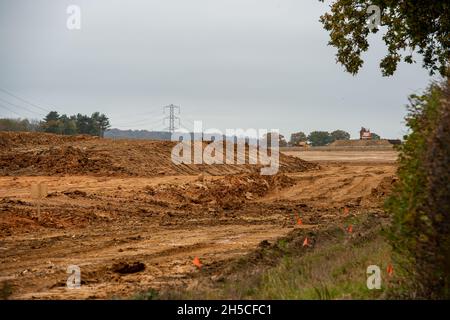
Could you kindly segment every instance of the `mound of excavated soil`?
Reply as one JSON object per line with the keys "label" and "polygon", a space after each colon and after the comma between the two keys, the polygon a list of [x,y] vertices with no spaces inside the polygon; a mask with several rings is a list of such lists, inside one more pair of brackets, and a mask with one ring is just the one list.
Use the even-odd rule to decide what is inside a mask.
{"label": "mound of excavated soil", "polygon": [[[234,164],[210,165],[203,164],[199,165],[175,165],[171,160],[171,151],[176,142],[166,141],[134,140],[119,140],[103,139],[87,136],[62,136],[42,133],[0,132],[0,175],[56,175],[60,174],[85,175],[115,175],[138,176],[173,175],[194,175],[202,173],[213,175],[222,175],[246,173],[254,173],[260,170],[260,166],[252,165],[238,165]],[[280,154],[280,172],[298,172],[316,168],[316,164],[302,160],[298,158]]]}
{"label": "mound of excavated soil", "polygon": [[294,185],[294,180],[283,174],[271,176],[264,176],[257,174],[244,174],[242,175],[230,175],[218,180],[206,180],[201,177],[195,182],[172,185],[163,184],[152,187],[150,186],[146,187],[147,194],[161,201],[172,203],[177,203],[183,205],[198,205],[208,207],[215,210],[216,208],[227,209],[234,209],[240,207],[241,204],[248,200],[255,200],[265,195],[270,192]]}
{"label": "mound of excavated soil", "polygon": [[76,143],[81,141],[85,141],[89,140],[94,141],[100,139],[97,137],[87,135],[67,136],[58,135],[54,134],[43,133],[27,132],[10,132],[0,131],[0,146],[3,152],[6,149],[14,149],[22,147],[35,147],[41,145],[54,145],[54,146],[69,142]]}
{"label": "mound of excavated soil", "polygon": [[389,146],[393,145],[387,140],[385,139],[381,139],[379,140],[337,140],[328,145],[328,146],[337,147],[356,147],[375,146]]}
{"label": "mound of excavated soil", "polygon": [[78,148],[70,146],[65,146],[61,147],[51,147],[34,151],[17,153],[11,152],[0,156],[0,164],[5,174],[12,173],[20,173],[41,174],[52,173],[50,174],[88,172],[97,173],[102,172],[105,168],[109,168],[113,172],[125,172],[125,169],[114,166],[110,158],[106,157],[89,157],[87,153]]}

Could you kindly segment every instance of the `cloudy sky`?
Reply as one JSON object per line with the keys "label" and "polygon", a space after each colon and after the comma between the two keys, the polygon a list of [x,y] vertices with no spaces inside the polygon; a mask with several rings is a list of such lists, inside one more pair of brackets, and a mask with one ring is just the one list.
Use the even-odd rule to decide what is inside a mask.
{"label": "cloudy sky", "polygon": [[[394,77],[383,78],[377,64],[386,52],[379,36],[374,36],[362,70],[356,77],[345,73],[343,67],[335,63],[335,49],[327,46],[328,36],[318,20],[328,8],[328,4],[312,0],[86,0],[0,0],[0,117],[25,117],[38,118],[49,109],[68,114],[102,111],[110,117],[113,127],[125,129],[162,129],[163,105],[174,104],[181,106],[181,124],[190,129],[194,120],[202,120],[205,128],[276,128],[287,135],[294,131],[345,129],[355,138],[360,127],[364,126],[386,138],[401,137],[405,130],[403,120],[408,95],[423,90],[431,79],[420,65],[401,65]],[[66,11],[71,3],[81,8],[81,30],[70,30],[65,26],[69,16]],[[2,89],[36,105],[31,105],[6,93]]]}

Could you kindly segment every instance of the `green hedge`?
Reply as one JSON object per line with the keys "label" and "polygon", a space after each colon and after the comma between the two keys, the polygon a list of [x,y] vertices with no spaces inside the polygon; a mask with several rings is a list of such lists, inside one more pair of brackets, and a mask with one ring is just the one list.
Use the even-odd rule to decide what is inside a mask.
{"label": "green hedge", "polygon": [[395,255],[396,265],[400,266],[398,274],[399,287],[393,294],[403,298],[436,299],[450,299],[449,288],[450,278],[450,213],[449,209],[450,195],[450,181],[449,177],[450,157],[450,134],[449,130],[450,122],[449,98],[450,86],[447,79],[444,83],[430,85],[423,96],[411,95],[406,120],[407,125],[410,129],[410,134],[405,137],[405,143],[398,147],[400,152],[398,173],[399,179],[392,196],[386,202],[386,208],[392,215],[393,220],[390,238]]}

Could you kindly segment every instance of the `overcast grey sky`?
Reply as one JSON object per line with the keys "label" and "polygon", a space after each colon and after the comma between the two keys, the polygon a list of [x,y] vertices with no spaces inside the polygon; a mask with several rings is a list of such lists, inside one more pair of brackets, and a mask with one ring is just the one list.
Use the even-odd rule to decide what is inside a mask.
{"label": "overcast grey sky", "polygon": [[[379,36],[372,36],[362,71],[356,77],[345,73],[343,67],[335,63],[335,49],[327,46],[328,34],[317,19],[328,9],[328,4],[312,0],[87,0],[0,0],[0,87],[45,108],[68,114],[100,111],[110,116],[113,127],[136,129],[162,129],[162,106],[172,103],[181,106],[182,123],[189,127],[192,120],[202,120],[206,128],[276,128],[286,135],[296,131],[345,129],[355,138],[360,127],[366,126],[386,138],[401,137],[405,130],[403,123],[408,94],[422,90],[428,85],[430,78],[420,65],[401,65],[394,77],[383,78],[377,64],[386,51]],[[41,111],[1,92],[0,97],[21,107],[1,103],[17,114],[0,107],[0,117],[20,115],[37,118]],[[81,7],[81,30],[68,30],[66,7],[72,3]]]}

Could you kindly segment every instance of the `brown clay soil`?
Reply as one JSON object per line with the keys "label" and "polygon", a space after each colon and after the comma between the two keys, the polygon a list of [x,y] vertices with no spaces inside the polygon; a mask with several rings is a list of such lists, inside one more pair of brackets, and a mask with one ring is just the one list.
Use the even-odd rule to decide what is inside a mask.
{"label": "brown clay soil", "polygon": [[[137,292],[153,288],[157,289],[187,283],[190,274],[200,272],[192,261],[197,256],[204,266],[219,265],[240,257],[257,248],[258,244],[284,236],[296,228],[314,228],[340,218],[345,206],[354,215],[364,211],[381,211],[380,206],[395,179],[396,163],[324,163],[319,166],[296,158],[283,155],[281,161],[286,169],[275,176],[263,177],[256,173],[251,166],[177,167],[170,162],[171,142],[143,141],[115,141],[83,137],[61,137],[50,135],[0,134],[0,278],[0,282],[11,284],[13,299],[99,299],[131,296]],[[48,196],[41,201],[41,220],[36,217],[36,201],[30,197],[30,185],[41,181],[48,185]],[[81,289],[71,289],[66,287],[68,265],[78,265],[81,270]],[[299,215],[304,223],[300,226],[296,224]]]}
{"label": "brown clay soil", "polygon": [[[61,175],[132,176],[146,177],[168,175],[190,175],[202,173],[213,175],[221,175],[259,172],[260,166],[230,164],[224,165],[188,164],[176,165],[171,160],[171,150],[177,142],[165,141],[119,140],[104,139],[88,136],[63,136],[41,133],[30,133],[0,132],[0,175],[20,176]],[[280,154],[280,172],[293,172],[306,170],[316,166],[297,158]]]}

